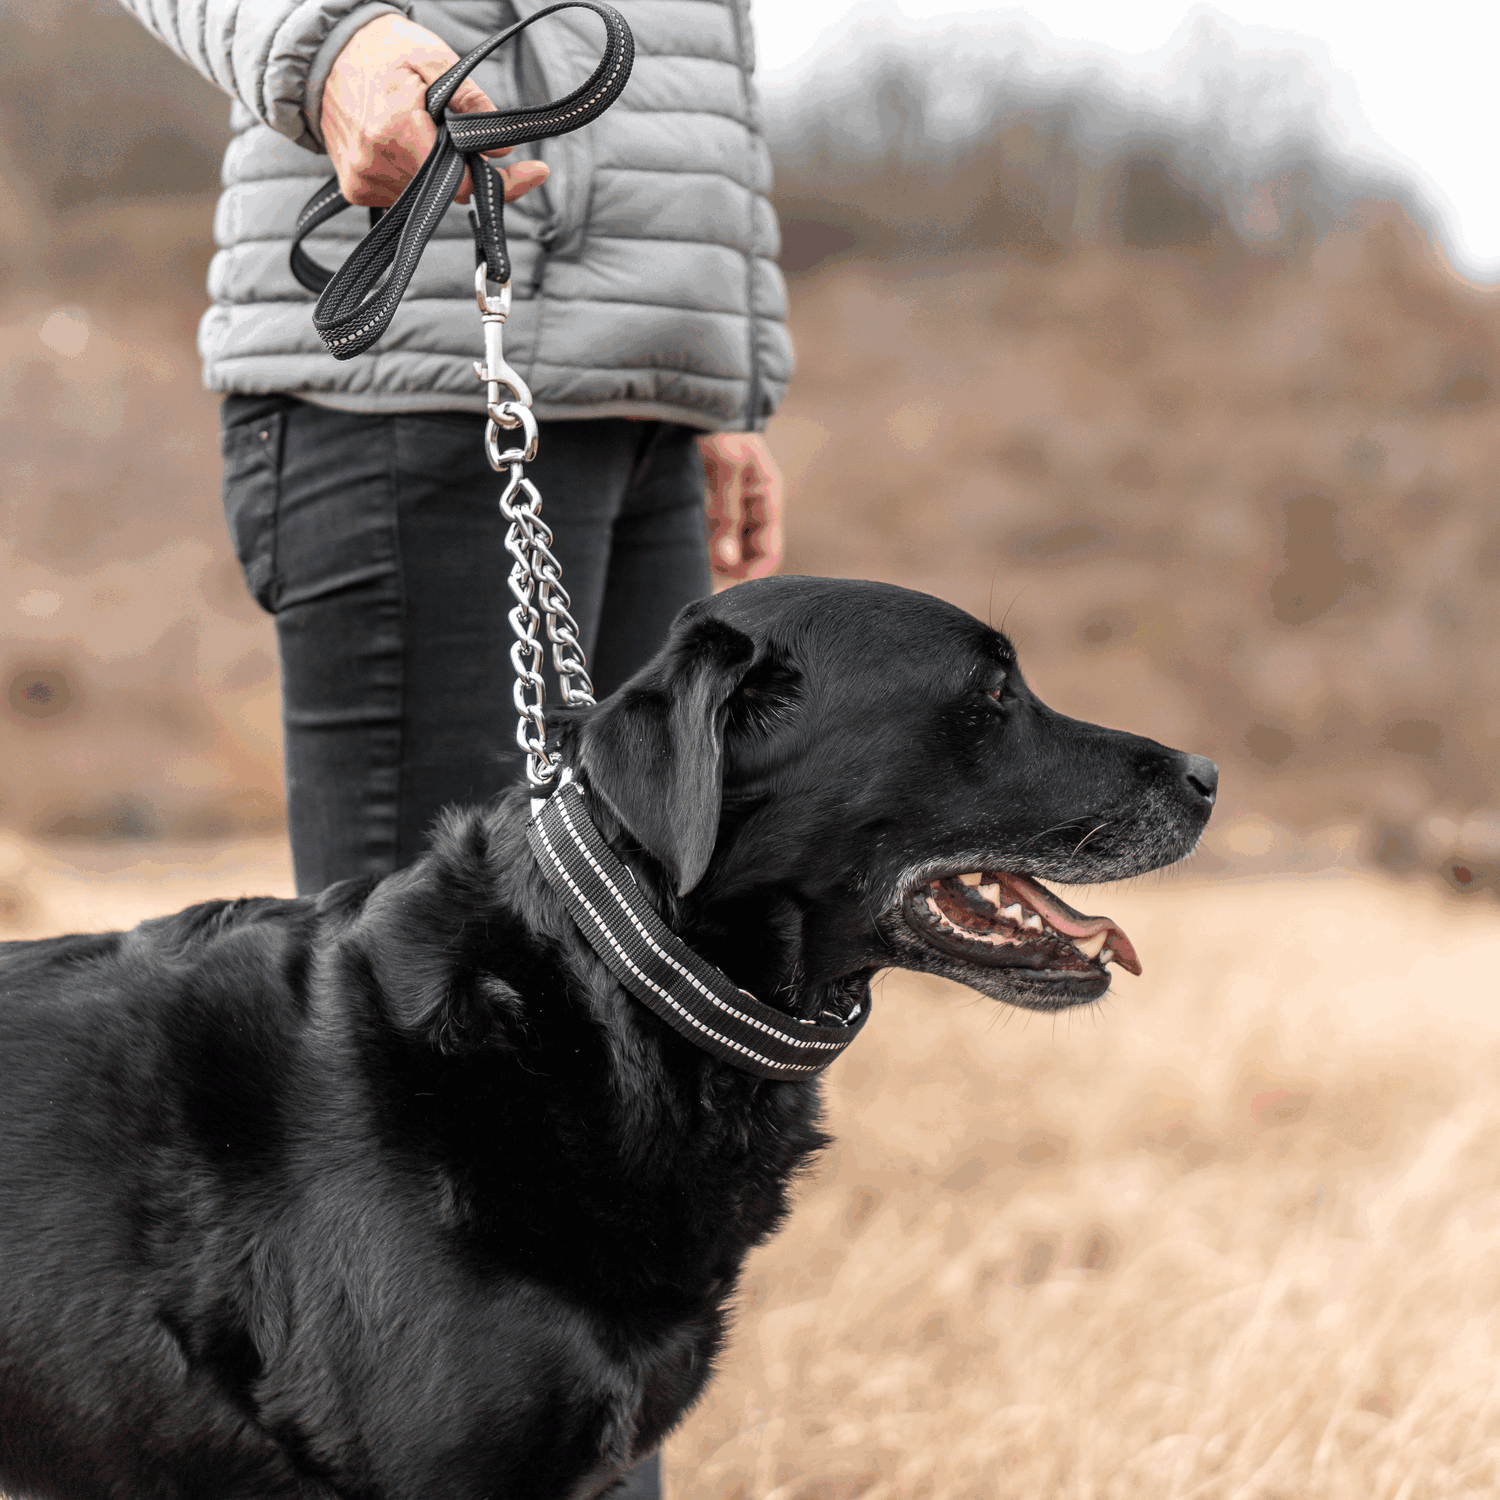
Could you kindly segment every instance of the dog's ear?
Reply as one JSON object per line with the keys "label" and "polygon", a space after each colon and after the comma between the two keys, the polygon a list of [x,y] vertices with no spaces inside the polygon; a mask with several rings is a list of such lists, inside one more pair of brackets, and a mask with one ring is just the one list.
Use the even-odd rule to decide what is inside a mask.
{"label": "dog's ear", "polygon": [[753,662],[756,647],[747,635],[717,620],[696,618],[691,605],[675,622],[668,644],[653,661],[589,716],[581,732],[578,762],[589,783],[640,844],[670,870],[679,895],[686,895],[702,879],[716,842],[721,806],[724,726],[728,702]]}

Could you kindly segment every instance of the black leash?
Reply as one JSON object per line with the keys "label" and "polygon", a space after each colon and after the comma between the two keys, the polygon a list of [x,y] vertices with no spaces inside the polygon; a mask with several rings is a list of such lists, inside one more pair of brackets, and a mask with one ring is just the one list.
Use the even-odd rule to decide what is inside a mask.
{"label": "black leash", "polygon": [[[421,169],[338,270],[332,273],[311,259],[301,245],[308,235],[350,206],[334,178],[322,186],[305,205],[294,228],[290,269],[304,288],[320,294],[313,316],[314,325],[333,357],[345,360],[365,352],[384,334],[410,284],[422,254],[457,191],[467,165],[474,186],[470,222],[474,232],[477,262],[486,266],[489,281],[508,284],[510,267],[503,226],[504,183],[480,152],[564,135],[593,121],[615,101],[629,79],[634,59],[633,35],[620,13],[600,0],[559,0],[479,44],[427,90],[425,104],[437,127],[437,139]],[[447,114],[447,107],[457,89],[479,63],[534,22],[566,8],[588,8],[604,19],[605,52],[590,78],[567,97],[542,106],[479,113]]]}
{"label": "black leash", "polygon": [[799,1021],[760,1002],[693,951],[674,934],[639,889],[629,871],[608,846],[587,812],[584,794],[575,781],[560,784],[528,826],[528,840],[546,878],[563,899],[580,930],[619,982],[669,1025],[709,1054],[757,1077],[781,1080],[806,1079],[823,1071],[852,1043],[869,1017],[868,993],[844,1026],[825,1026]]}

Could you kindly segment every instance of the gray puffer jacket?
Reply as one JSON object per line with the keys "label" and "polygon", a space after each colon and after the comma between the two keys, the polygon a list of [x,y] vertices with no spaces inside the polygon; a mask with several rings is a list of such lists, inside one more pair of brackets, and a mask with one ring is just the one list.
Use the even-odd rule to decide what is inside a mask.
{"label": "gray puffer jacket", "polygon": [[[530,383],[540,418],[631,416],[673,419],[706,429],[759,430],[780,399],[792,365],[767,152],[759,127],[747,0],[614,0],[634,30],[638,54],[632,79],[618,103],[593,125],[515,156],[540,156],[553,168],[549,182],[507,209],[515,304],[505,332],[506,356]],[[313,127],[334,58],[357,29],[385,11],[403,11],[464,53],[481,39],[544,6],[542,0],[124,0],[150,30],[233,97],[235,137],[226,153],[209,286],[214,302],[199,330],[208,387],[250,394],[282,392],[359,412],[484,408],[471,363],[482,351],[473,291],[473,249],[464,209],[451,209],[426,252],[405,303],[375,351],[344,364],[325,354],[310,321],[311,301],[288,270],[289,234],[301,204],[332,171]],[[500,109],[563,96],[585,78],[598,59],[602,32],[596,17],[579,9],[547,17],[478,68],[472,77]],[[308,242],[315,260],[334,266],[369,227],[366,211],[353,208]]]}

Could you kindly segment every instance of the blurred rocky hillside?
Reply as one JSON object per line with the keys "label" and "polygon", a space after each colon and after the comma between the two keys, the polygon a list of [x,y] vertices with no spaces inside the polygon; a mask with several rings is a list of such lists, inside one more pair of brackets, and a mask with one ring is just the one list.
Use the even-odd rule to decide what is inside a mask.
{"label": "blurred rocky hillside", "polygon": [[[1500,463],[1500,307],[1446,265],[1409,194],[1352,177],[1311,147],[1238,158],[1210,131],[1183,134],[1161,119],[1101,118],[1085,91],[1039,93],[1003,77],[974,103],[965,129],[936,129],[931,76],[890,67],[859,83],[863,113],[824,86],[772,102],[800,374],[770,434],[791,478],[789,568],[889,578],[942,594],[1012,630],[1037,689],[1058,706],[1214,755],[1226,768],[1214,858],[1236,868],[1305,854],[1441,873],[1456,890],[1485,886],[1500,854],[1500,511],[1493,500]],[[199,390],[192,334],[202,299],[225,103],[124,14],[99,0],[0,4],[0,826],[43,837],[215,836],[278,826],[280,802],[274,635],[244,593],[218,517],[216,403]]]}

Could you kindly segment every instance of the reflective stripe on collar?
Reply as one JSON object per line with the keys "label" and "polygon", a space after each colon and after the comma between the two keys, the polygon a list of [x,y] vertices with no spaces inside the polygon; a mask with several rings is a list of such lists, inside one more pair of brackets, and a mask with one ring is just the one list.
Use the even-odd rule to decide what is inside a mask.
{"label": "reflective stripe on collar", "polygon": [[824,1070],[857,1036],[869,1015],[868,994],[848,1025],[830,1027],[796,1020],[758,1001],[692,950],[670,930],[594,825],[579,784],[569,781],[557,788],[536,814],[527,830],[528,842],[547,880],[562,898],[583,936],[620,983],[670,1026],[715,1057],[758,1077],[788,1080],[809,1078]]}

